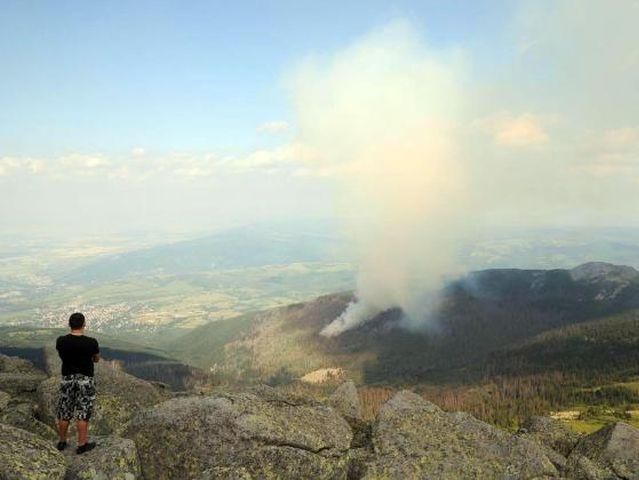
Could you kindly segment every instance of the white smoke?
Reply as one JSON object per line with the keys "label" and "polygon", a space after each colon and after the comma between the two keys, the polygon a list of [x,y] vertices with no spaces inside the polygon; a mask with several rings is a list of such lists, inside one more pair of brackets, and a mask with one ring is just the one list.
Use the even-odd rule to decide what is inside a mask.
{"label": "white smoke", "polygon": [[[443,278],[464,268],[455,261],[459,241],[497,222],[544,224],[629,218],[638,199],[639,169],[639,103],[625,103],[623,99],[637,99],[636,81],[639,77],[639,32],[624,16],[638,13],[634,2],[615,2],[615,14],[599,12],[603,4],[577,2],[582,14],[575,19],[567,1],[553,9],[526,13],[536,21],[519,22],[515,36],[522,47],[506,49],[511,57],[507,65],[488,73],[471,61],[473,48],[444,50],[428,47],[407,21],[395,23],[376,31],[328,59],[311,59],[297,70],[291,82],[300,142],[309,151],[307,168],[314,174],[334,177],[341,186],[339,209],[358,221],[349,226],[362,253],[355,301],[321,333],[332,337],[392,307],[400,307],[413,324],[424,324],[437,301],[435,293],[441,286]],[[593,35],[611,48],[611,52],[590,51],[584,47],[596,45]],[[588,29],[593,22],[609,22],[612,29]],[[529,76],[556,79],[557,83],[532,80]],[[600,83],[606,78],[606,91],[594,88]],[[615,37],[603,39],[608,31],[615,31]],[[604,110],[606,119],[596,116]]]}

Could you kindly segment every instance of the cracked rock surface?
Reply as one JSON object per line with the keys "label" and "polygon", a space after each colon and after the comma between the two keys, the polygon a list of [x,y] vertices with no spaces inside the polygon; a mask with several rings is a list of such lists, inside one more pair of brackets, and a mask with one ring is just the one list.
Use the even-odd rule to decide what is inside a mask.
{"label": "cracked rock surface", "polygon": [[484,423],[465,413],[447,413],[418,395],[408,391],[403,391],[394,395],[383,407],[373,427],[374,459],[368,467],[365,479],[428,479],[451,480],[477,478],[507,479],[554,478],[560,476],[540,445],[524,440]]}
{"label": "cracked rock surface", "polygon": [[60,480],[64,477],[66,469],[64,457],[56,450],[51,442],[29,432],[8,425],[0,424],[0,479],[5,480]]}
{"label": "cracked rock surface", "polygon": [[135,445],[133,441],[115,436],[98,436],[91,439],[97,443],[96,448],[81,455],[75,453],[76,444],[74,440],[69,441],[69,446],[63,453],[68,466],[65,480],[134,480],[140,478],[140,465]]}
{"label": "cracked rock surface", "polygon": [[[492,479],[515,480],[639,480],[639,428],[619,422],[586,436],[575,435],[558,422],[545,417],[534,417],[525,422],[516,436],[463,413],[448,413],[409,390],[398,392],[384,405],[373,423],[357,418],[359,407],[356,386],[348,381],[326,403],[265,386],[216,393],[210,396],[181,396],[168,400],[149,383],[116,370],[99,367],[103,399],[89,433],[99,446],[77,457],[71,432],[69,448],[62,454],[55,449],[55,433],[40,415],[51,411],[58,373],[53,357],[50,379],[43,381],[38,390],[44,408],[38,409],[33,400],[33,385],[9,385],[9,392],[0,392],[0,480],[48,479],[123,480],[150,479],[219,480],[320,479],[341,480],[436,480]],[[42,376],[29,363],[0,357],[0,370],[6,375]],[[115,410],[103,402],[112,396],[117,399]],[[96,436],[100,429],[109,435]]]}
{"label": "cracked rock surface", "polygon": [[350,447],[352,432],[345,420],[331,408],[309,400],[294,400],[282,397],[273,390],[261,387],[260,392],[225,393],[203,398],[196,397],[178,398],[170,400],[138,414],[133,418],[124,435],[134,440],[138,448],[144,479],[237,478],[240,471],[244,476],[263,478],[307,478],[322,479],[345,478],[348,467],[346,455]]}
{"label": "cracked rock surface", "polygon": [[[581,439],[569,457],[570,465],[575,465],[585,470],[584,465],[588,465],[589,469],[598,471],[600,476],[610,479],[639,480],[639,429],[622,422],[618,422],[604,427],[597,431]],[[598,478],[594,476],[585,477],[581,478]],[[574,473],[575,469],[572,477],[579,478]]]}

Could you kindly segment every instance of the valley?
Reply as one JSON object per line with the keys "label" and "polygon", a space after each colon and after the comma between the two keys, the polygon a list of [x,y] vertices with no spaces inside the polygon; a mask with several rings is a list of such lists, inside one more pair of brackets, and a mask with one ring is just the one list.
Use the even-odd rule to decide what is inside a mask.
{"label": "valley", "polygon": [[[448,284],[435,320],[418,328],[406,328],[401,311],[391,309],[353,330],[329,339],[318,334],[321,329],[342,313],[352,299],[356,272],[331,225],[319,223],[308,226],[265,225],[167,243],[143,237],[97,242],[94,247],[76,248],[66,245],[45,249],[48,240],[24,245],[22,250],[4,248],[0,271],[3,288],[0,295],[0,351],[11,354],[18,352],[37,362],[39,351],[63,331],[69,311],[82,310],[91,321],[90,328],[109,352],[107,357],[140,378],[167,383],[172,389],[210,391],[221,386],[264,383],[321,397],[345,378],[356,380],[366,415],[372,418],[391,393],[408,386],[448,410],[463,410],[511,430],[530,414],[554,414],[577,430],[589,431],[616,418],[637,423],[639,370],[639,282],[635,269],[594,262],[575,268],[572,259],[627,259],[635,253],[635,231],[628,230],[623,248],[611,240],[618,232],[601,231],[588,243],[576,241],[582,232],[555,232],[539,245],[523,235],[480,240],[465,258],[500,268],[479,269]],[[502,268],[518,262],[543,266],[557,262],[553,270]],[[248,248],[261,253],[248,258],[242,253]]]}

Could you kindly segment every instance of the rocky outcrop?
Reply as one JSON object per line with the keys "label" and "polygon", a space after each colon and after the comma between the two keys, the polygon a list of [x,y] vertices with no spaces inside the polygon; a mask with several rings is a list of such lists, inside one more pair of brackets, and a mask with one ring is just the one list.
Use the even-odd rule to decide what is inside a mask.
{"label": "rocky outcrop", "polygon": [[139,479],[141,475],[139,460],[134,442],[130,440],[115,436],[99,436],[92,439],[97,445],[95,449],[81,455],[75,453],[75,443],[71,441],[69,447],[63,452],[68,466],[65,480],[130,480]]}
{"label": "rocky outcrop", "polygon": [[258,391],[238,393],[223,393],[208,397],[189,397],[172,399],[136,415],[132,420],[124,435],[134,440],[139,451],[144,479],[229,478],[296,479],[300,478],[331,479],[345,478],[348,467],[346,457],[352,438],[351,429],[345,420],[331,408],[310,400],[284,396],[269,388],[263,388]]}
{"label": "rocky outcrop", "polygon": [[[620,422],[605,427],[581,439],[569,457],[569,463],[571,467],[571,472],[574,476],[578,468],[585,469],[584,464],[590,470],[598,472],[597,475],[609,475],[605,478],[629,480],[639,480],[639,429],[625,423]],[[584,475],[583,478],[591,478]]]}
{"label": "rocky outcrop", "polygon": [[330,396],[328,401],[330,406],[331,406],[347,420],[353,420],[357,421],[362,420],[362,412],[360,399],[355,385],[353,381],[347,381],[337,388],[334,393]]}
{"label": "rocky outcrop", "polygon": [[527,438],[542,444],[552,449],[565,457],[569,455],[579,441],[580,435],[568,429],[564,424],[559,421],[549,417],[539,416],[532,416],[525,420],[522,424],[519,430],[518,435],[523,438]]}
{"label": "rocky outcrop", "polygon": [[573,454],[568,458],[563,472],[565,477],[565,478],[575,480],[618,480],[618,477],[607,470],[599,466],[589,459],[579,454]]}
{"label": "rocky outcrop", "polygon": [[60,480],[64,478],[66,467],[64,458],[54,447],[52,443],[36,435],[8,425],[0,424],[0,480]]}
{"label": "rocky outcrop", "polygon": [[19,358],[7,356],[0,354],[0,390],[5,392],[13,396],[18,396],[24,398],[33,398],[39,384],[46,378],[46,374],[37,368],[30,362]]}
{"label": "rocky outcrop", "polygon": [[374,460],[369,464],[365,479],[408,478],[444,479],[481,478],[502,479],[527,478],[541,478],[559,475],[541,447],[495,428],[464,413],[446,413],[438,407],[415,394],[407,391],[402,391],[393,396],[382,408],[373,428]]}
{"label": "rocky outcrop", "polygon": [[[100,435],[118,434],[125,428],[126,424],[134,413],[156,404],[168,398],[168,394],[154,386],[150,383],[104,364],[97,364],[95,370],[97,396],[94,413],[91,422],[91,432]],[[41,383],[38,390],[39,403],[43,420],[52,425],[54,424],[60,378],[59,374]]]}
{"label": "rocky outcrop", "polygon": [[[449,413],[409,391],[398,392],[384,405],[372,425],[362,420],[357,388],[347,381],[323,404],[312,399],[300,398],[270,387],[168,399],[154,385],[101,364],[96,369],[99,394],[91,434],[98,448],[78,457],[71,432],[69,447],[62,454],[55,449],[55,432],[37,419],[43,411],[52,421],[59,377],[46,379],[39,388],[42,412],[21,392],[16,395],[0,391],[0,479],[130,480],[143,479],[217,480],[296,479],[305,478],[338,480],[427,479],[508,479],[639,480],[639,430],[621,422],[581,438],[568,430],[559,422],[545,417],[531,417],[514,436],[463,413]],[[2,359],[4,372],[34,374],[30,364]]]}
{"label": "rocky outcrop", "polygon": [[56,435],[52,428],[38,420],[35,402],[35,393],[39,385],[46,377],[45,373],[36,368],[29,362],[19,358],[0,355],[0,382],[4,388],[10,392],[0,391],[0,423],[16,427],[38,435],[47,439],[54,439]]}
{"label": "rocky outcrop", "polygon": [[55,440],[57,436],[56,432],[48,425],[38,420],[36,410],[33,404],[25,402],[17,402],[11,401],[5,408],[0,411],[0,423],[13,426],[38,435],[44,439]]}

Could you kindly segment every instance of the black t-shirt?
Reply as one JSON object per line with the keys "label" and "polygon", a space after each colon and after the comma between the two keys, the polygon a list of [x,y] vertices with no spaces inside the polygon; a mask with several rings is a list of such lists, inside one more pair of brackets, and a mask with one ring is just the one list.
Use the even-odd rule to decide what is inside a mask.
{"label": "black t-shirt", "polygon": [[88,376],[94,376],[94,368],[93,355],[99,354],[99,346],[97,340],[89,336],[68,334],[63,336],[58,337],[56,343],[56,348],[62,361],[62,375],[81,374]]}

